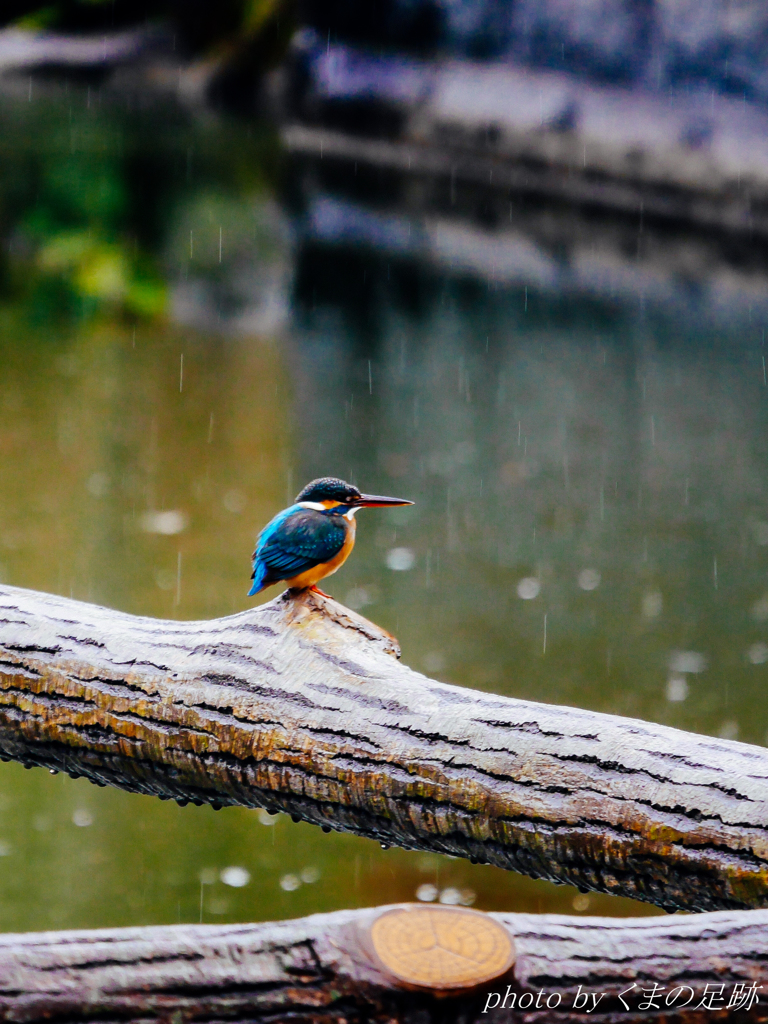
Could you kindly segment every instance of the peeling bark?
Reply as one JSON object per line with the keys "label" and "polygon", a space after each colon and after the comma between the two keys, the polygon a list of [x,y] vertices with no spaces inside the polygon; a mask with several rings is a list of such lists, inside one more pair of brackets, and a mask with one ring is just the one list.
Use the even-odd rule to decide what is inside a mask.
{"label": "peeling bark", "polygon": [[[630,1023],[652,1019],[657,1022],[766,1021],[768,1015],[768,911],[755,911],[627,920],[539,915],[493,914],[513,938],[518,958],[508,975],[480,989],[448,997],[406,989],[378,969],[366,952],[365,937],[374,918],[389,907],[324,914],[276,924],[190,925],[0,936],[0,1020],[32,1022],[145,1022],[284,1021],[330,1024],[355,1021],[471,1024],[475,1020],[500,1024],[589,1021]],[[759,1001],[746,1010],[727,1010],[737,985],[745,992],[754,982]],[[656,983],[657,1011],[640,1008]],[[709,998],[713,1009],[698,1005]]]}
{"label": "peeling bark", "polygon": [[16,588],[0,587],[0,754],[30,766],[39,765],[159,798],[261,807],[389,844],[462,856],[554,881],[645,900],[672,909],[735,909],[768,906],[768,750],[609,715],[489,695],[429,680],[396,661],[396,641],[362,617],[316,595],[282,596],[267,605],[209,623],[152,620]]}

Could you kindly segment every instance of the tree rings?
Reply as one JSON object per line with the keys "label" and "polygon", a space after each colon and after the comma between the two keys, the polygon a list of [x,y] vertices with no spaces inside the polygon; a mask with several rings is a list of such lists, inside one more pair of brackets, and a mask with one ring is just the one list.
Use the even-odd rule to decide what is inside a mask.
{"label": "tree rings", "polygon": [[370,929],[370,938],[376,955],[386,971],[402,982],[423,988],[442,990],[470,988],[490,981],[505,973],[514,962],[514,945],[507,931],[487,914],[462,908],[436,906],[410,905],[385,912],[374,921]]}

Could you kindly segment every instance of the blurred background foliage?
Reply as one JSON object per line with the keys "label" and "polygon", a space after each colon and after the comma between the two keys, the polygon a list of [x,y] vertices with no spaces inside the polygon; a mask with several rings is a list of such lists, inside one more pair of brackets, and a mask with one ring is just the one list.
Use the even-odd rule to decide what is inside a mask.
{"label": "blurred background foliage", "polygon": [[[101,114],[85,95],[86,116],[75,116],[67,98],[26,108],[22,117],[16,105],[0,107],[0,231],[6,243],[0,255],[0,292],[5,303],[14,303],[40,329],[66,315],[77,318],[109,310],[130,320],[155,317],[168,311],[165,247],[175,217],[190,201],[214,206],[203,220],[217,236],[223,207],[235,197],[238,213],[244,197],[259,197],[271,188],[277,166],[276,139],[266,130],[246,133],[242,143],[226,162],[218,156],[225,132],[220,124],[195,135],[194,146],[183,147],[180,137],[190,130],[184,119],[160,107],[151,111],[152,141],[148,146],[140,119]],[[204,195],[192,179],[193,173],[205,179]],[[205,251],[204,238],[198,238],[196,263]]]}

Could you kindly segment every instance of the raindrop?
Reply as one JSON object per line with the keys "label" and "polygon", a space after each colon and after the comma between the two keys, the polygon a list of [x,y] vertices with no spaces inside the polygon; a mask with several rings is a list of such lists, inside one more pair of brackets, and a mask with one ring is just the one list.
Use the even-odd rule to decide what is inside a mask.
{"label": "raindrop", "polygon": [[222,870],[220,874],[220,879],[224,884],[234,888],[240,888],[246,886],[250,880],[250,874],[245,868],[237,866],[231,866]]}
{"label": "raindrop", "polygon": [[578,893],[574,898],[572,902],[573,909],[579,912],[585,912],[589,907],[590,902],[589,898],[586,894]]}
{"label": "raindrop", "polygon": [[541,588],[540,581],[535,577],[525,577],[518,582],[517,589],[517,593],[520,598],[524,600],[529,600],[534,599],[539,595]]}
{"label": "raindrop", "polygon": [[718,737],[729,740],[735,740],[738,738],[739,730],[738,722],[734,720],[726,720],[721,725],[718,731]]}
{"label": "raindrop", "polygon": [[433,902],[438,898],[439,892],[436,886],[430,883],[426,883],[419,886],[416,890],[415,895],[418,900],[424,902]]}
{"label": "raindrop", "polygon": [[8,842],[4,841],[0,841],[0,856],[9,856],[12,851],[12,847]]}
{"label": "raindrop", "polygon": [[707,659],[705,655],[701,653],[692,651],[676,651],[670,656],[669,665],[670,670],[674,673],[685,674],[698,674],[704,672],[707,666]]}
{"label": "raindrop", "polygon": [[87,489],[92,496],[98,498],[102,498],[108,493],[110,482],[108,475],[102,472],[95,472],[88,478],[87,485]]}
{"label": "raindrop", "polygon": [[666,693],[667,699],[671,702],[681,702],[686,700],[689,690],[688,684],[685,676],[680,674],[671,674],[668,680]]}
{"label": "raindrop", "polygon": [[177,584],[177,575],[175,571],[164,569],[156,571],[154,575],[157,586],[162,590],[170,591],[175,589]]}
{"label": "raindrop", "polygon": [[141,529],[147,533],[165,535],[175,535],[185,530],[188,525],[188,516],[180,510],[167,510],[165,511],[150,511],[143,514],[140,521]]}
{"label": "raindrop", "polygon": [[217,879],[217,871],[213,868],[204,868],[199,873],[198,877],[201,885],[213,885]]}
{"label": "raindrop", "polygon": [[222,500],[225,508],[230,512],[234,514],[239,514],[244,510],[247,500],[243,492],[237,489],[232,489],[226,492]]}
{"label": "raindrop", "polygon": [[578,585],[582,590],[591,591],[597,588],[601,581],[601,575],[598,570],[589,568],[581,571],[578,576]]}
{"label": "raindrop", "polygon": [[356,587],[347,592],[345,599],[346,605],[355,610],[359,610],[370,604],[375,603],[376,597],[372,588],[362,587]]}
{"label": "raindrop", "polygon": [[296,890],[302,885],[300,878],[294,874],[287,874],[281,877],[279,884],[282,889],[287,892],[291,892]]}
{"label": "raindrop", "polygon": [[387,567],[394,571],[407,571],[411,569],[415,563],[415,554],[410,548],[404,547],[397,547],[392,549],[387,553],[386,560]]}
{"label": "raindrop", "polygon": [[301,881],[306,884],[312,884],[318,881],[321,875],[320,869],[315,866],[308,866],[303,868],[300,874]]}
{"label": "raindrop", "polygon": [[443,654],[437,650],[426,654],[423,659],[423,663],[426,670],[430,672],[438,672],[442,671],[446,664],[446,660]]}
{"label": "raindrop", "polygon": [[439,903],[447,905],[460,905],[462,901],[462,896],[461,891],[453,887],[447,887],[441,891],[439,898]]}
{"label": "raindrop", "polygon": [[79,827],[87,827],[93,824],[94,818],[90,811],[83,808],[74,810],[72,817],[72,822]]}
{"label": "raindrop", "polygon": [[257,817],[260,823],[265,826],[274,826],[276,823],[276,818],[269,813],[266,809],[260,808],[257,812]]}
{"label": "raindrop", "polygon": [[642,614],[644,618],[651,619],[658,617],[662,611],[663,601],[660,591],[651,591],[642,596]]}
{"label": "raindrop", "polygon": [[756,643],[750,647],[748,654],[748,658],[751,663],[755,665],[760,665],[766,663],[768,660],[768,645],[764,643]]}

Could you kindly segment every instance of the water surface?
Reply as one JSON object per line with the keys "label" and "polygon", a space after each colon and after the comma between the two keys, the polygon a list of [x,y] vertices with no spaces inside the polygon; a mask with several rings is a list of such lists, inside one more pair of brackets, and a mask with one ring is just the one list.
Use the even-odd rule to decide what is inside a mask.
{"label": "water surface", "polygon": [[[156,617],[207,618],[246,609],[250,554],[257,529],[311,477],[329,472],[417,502],[409,509],[361,512],[356,552],[327,589],[400,637],[405,662],[437,678],[493,692],[617,713],[762,745],[768,728],[768,527],[763,278],[757,273],[714,299],[697,280],[669,280],[660,292],[598,264],[587,286],[557,245],[547,254],[559,275],[546,277],[519,204],[517,248],[492,224],[459,208],[438,239],[418,203],[373,182],[365,196],[282,159],[271,128],[157,107],[137,109],[92,91],[52,88],[37,99],[9,93],[0,102],[0,204],[3,245],[0,303],[0,579]],[[260,920],[423,897],[493,909],[632,914],[654,912],[641,904],[552,885],[451,858],[400,851],[245,809],[183,808],[8,764],[0,766],[0,928],[13,930],[204,921]],[[331,232],[316,210],[343,210]],[[545,214],[556,227],[576,215],[555,208]],[[412,232],[431,242],[411,247]]]}

